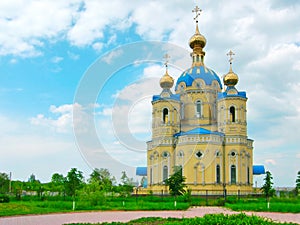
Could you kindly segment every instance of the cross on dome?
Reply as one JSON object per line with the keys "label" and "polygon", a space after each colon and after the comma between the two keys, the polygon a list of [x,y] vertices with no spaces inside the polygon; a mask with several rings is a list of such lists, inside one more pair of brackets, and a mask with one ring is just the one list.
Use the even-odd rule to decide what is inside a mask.
{"label": "cross on dome", "polygon": [[[166,71],[164,75],[160,80],[160,86],[164,89],[162,93],[169,95],[170,93],[169,94],[169,89],[172,88],[173,84],[174,84],[174,80],[168,73],[168,64],[170,57],[167,53],[162,57],[165,59],[165,63],[164,64],[166,68]],[[167,92],[165,91],[168,90]]]}
{"label": "cross on dome", "polygon": [[229,71],[225,76],[224,74],[223,81],[226,86],[233,87],[238,83],[238,78],[237,74],[234,73],[232,69],[232,65],[233,57],[235,54],[231,49],[227,54],[228,57],[229,55],[229,59],[230,65]]}
{"label": "cross on dome", "polygon": [[170,57],[171,56],[167,53],[162,57],[165,59],[165,63],[164,64],[166,67],[167,69],[169,61]]}
{"label": "cross on dome", "polygon": [[232,57],[236,54],[231,50],[227,53],[227,56],[229,56],[229,61],[231,65],[234,58]]}
{"label": "cross on dome", "polygon": [[195,19],[197,24],[198,22],[198,17],[202,11],[198,6],[194,6],[196,7],[191,11],[196,14],[194,18],[194,21]]}

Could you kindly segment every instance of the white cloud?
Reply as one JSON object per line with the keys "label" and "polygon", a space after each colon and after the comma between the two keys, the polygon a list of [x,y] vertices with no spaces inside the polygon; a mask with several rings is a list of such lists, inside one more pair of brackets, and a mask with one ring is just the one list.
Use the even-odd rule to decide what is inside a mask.
{"label": "white cloud", "polygon": [[46,0],[42,1],[34,0],[29,1],[16,0],[7,2],[1,1],[0,6],[1,17],[0,22],[0,29],[6,31],[0,35],[0,55],[5,55],[9,54],[21,56],[35,56],[43,54],[40,49],[44,44],[44,39],[59,39],[64,32],[68,29],[79,6],[81,1],[54,1]]}
{"label": "white cloud", "polygon": [[58,63],[62,61],[63,59],[63,57],[56,56],[54,57],[50,60],[54,63]]}
{"label": "white cloud", "polygon": [[15,64],[19,61],[16,59],[11,59],[10,62],[11,64]]}
{"label": "white cloud", "polygon": [[72,52],[68,51],[67,53],[68,55],[71,59],[76,61],[77,60],[80,58],[80,55],[76,54]]}
{"label": "white cloud", "polygon": [[300,160],[300,153],[298,153],[297,155],[296,153],[296,158],[299,158]]}
{"label": "white cloud", "polygon": [[[7,32],[0,36],[1,46],[1,55],[10,54],[29,56],[35,56],[43,53],[40,48],[44,45],[44,39],[60,40],[67,39],[72,45],[79,46],[94,45],[97,51],[100,47],[96,43],[101,43],[105,37],[107,45],[115,43],[117,37],[116,32],[125,30],[135,25],[137,34],[148,40],[168,40],[170,34],[170,41],[187,47],[187,41],[194,31],[191,9],[195,6],[193,2],[185,3],[178,1],[159,2],[155,1],[143,2],[134,1],[125,3],[119,0],[105,1],[81,0],[54,1],[46,0],[42,1],[34,0],[27,2],[23,0],[13,0],[8,3],[0,3],[1,13],[0,27]],[[246,48],[253,51],[244,51],[244,56],[247,52],[250,57],[263,51],[276,43],[294,43],[300,36],[298,21],[299,5],[295,4],[291,8],[292,4],[279,8],[274,6],[272,1],[264,1],[259,3],[249,2],[237,2],[233,0],[222,4],[205,1],[202,4],[203,12],[200,18],[200,30],[208,38],[208,52],[222,48],[241,47],[247,42]]]}
{"label": "white cloud", "polygon": [[267,164],[276,165],[277,164],[275,160],[273,159],[266,159],[265,162]]}
{"label": "white cloud", "polygon": [[105,56],[100,59],[108,64],[111,64],[112,62],[112,60],[114,60],[123,54],[123,50],[119,49],[117,50],[115,50],[111,52]]}
{"label": "white cloud", "polygon": [[128,2],[125,4],[122,2],[114,0],[108,1],[102,1],[84,0],[84,9],[78,15],[76,22],[72,28],[68,32],[68,38],[73,45],[79,46],[90,45],[96,40],[103,38],[105,27],[111,25],[111,23],[116,24],[121,21],[126,20],[126,18],[130,12],[131,8],[134,4]]}
{"label": "white cloud", "polygon": [[[59,133],[71,133],[73,127],[73,123],[82,123],[81,119],[84,120],[84,115],[82,106],[76,103],[74,104],[68,104],[62,105],[57,107],[53,105],[50,106],[49,110],[53,115],[49,116],[51,117],[46,117],[46,116],[42,114],[38,114],[37,116],[30,119],[31,124],[38,126],[42,126],[47,127],[52,130]],[[81,121],[74,121],[73,118],[73,112],[77,112],[77,115],[81,115],[83,116],[75,117]]]}
{"label": "white cloud", "polygon": [[97,42],[92,45],[93,49],[94,49],[98,52],[102,52],[101,51],[103,47],[103,43],[99,42]]}
{"label": "white cloud", "polygon": [[15,116],[13,118],[10,116],[0,115],[0,121],[1,125],[0,130],[0,141],[2,148],[0,149],[1,159],[0,157],[1,170],[7,172],[12,172],[12,176],[14,180],[27,180],[30,174],[34,173],[42,182],[49,182],[53,173],[58,172],[66,174],[67,171],[72,167],[77,167],[82,170],[90,172],[87,168],[86,164],[81,157],[74,143],[73,137],[70,135],[55,134],[42,126],[33,126],[26,121]]}

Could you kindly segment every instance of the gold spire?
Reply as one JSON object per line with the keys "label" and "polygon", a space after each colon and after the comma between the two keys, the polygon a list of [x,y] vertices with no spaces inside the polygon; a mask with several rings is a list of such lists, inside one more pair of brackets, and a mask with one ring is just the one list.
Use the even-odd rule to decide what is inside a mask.
{"label": "gold spire", "polygon": [[166,70],[165,74],[164,75],[160,80],[160,86],[164,89],[168,89],[172,88],[173,84],[174,84],[174,80],[168,73],[168,64],[170,56],[167,54],[165,54],[163,58],[165,59],[165,63],[164,63]]}
{"label": "gold spire", "polygon": [[200,34],[198,24],[198,18],[200,14],[202,11],[197,5],[192,11],[192,12],[196,13],[194,19],[196,22],[196,27],[195,34],[191,37],[189,41],[189,45],[193,50],[192,56],[193,58],[193,66],[199,66],[203,65],[203,60],[205,53],[202,49],[204,48],[206,44],[206,40],[204,36]]}
{"label": "gold spire", "polygon": [[234,73],[232,69],[233,54],[234,55],[236,54],[231,51],[233,50],[230,50],[227,54],[228,57],[229,55],[230,68],[228,73],[223,77],[223,81],[226,86],[235,86],[238,82],[238,78],[237,74]]}

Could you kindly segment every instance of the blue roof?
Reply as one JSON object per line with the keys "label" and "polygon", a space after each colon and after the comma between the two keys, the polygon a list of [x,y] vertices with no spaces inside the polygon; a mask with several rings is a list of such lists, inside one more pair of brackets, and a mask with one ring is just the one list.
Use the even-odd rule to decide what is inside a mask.
{"label": "blue roof", "polygon": [[239,92],[236,94],[227,94],[227,92],[220,92],[222,93],[218,93],[218,99],[220,99],[230,97],[236,97],[247,98],[246,96],[246,92]]}
{"label": "blue roof", "polygon": [[160,95],[153,95],[152,101],[163,100],[174,100],[179,101],[180,99],[180,95],[178,94],[173,94],[169,97],[163,97]]}
{"label": "blue roof", "polygon": [[253,175],[258,175],[265,174],[265,169],[263,165],[253,165]]}
{"label": "blue roof", "polygon": [[195,128],[186,132],[181,132],[177,133],[174,135],[175,137],[187,135],[203,134],[212,134],[217,135],[224,136],[224,134],[220,132],[211,131],[200,127],[199,128]]}
{"label": "blue roof", "polygon": [[204,80],[204,81],[206,85],[211,85],[214,80],[216,80],[219,84],[220,88],[222,88],[222,84],[219,77],[218,76],[214,71],[204,66],[195,66],[183,72],[181,76],[178,79],[176,83],[175,90],[179,89],[178,88],[179,83],[184,82],[188,88],[188,86],[192,86],[193,81],[198,78]]}
{"label": "blue roof", "polygon": [[147,167],[137,167],[136,170],[136,175],[141,176],[147,176]]}
{"label": "blue roof", "polygon": [[[218,99],[220,99],[230,97],[236,97],[247,98],[246,92],[244,91],[238,91],[234,88],[236,87],[227,87],[226,91],[224,92],[218,93]],[[228,94],[229,91],[233,89],[234,91],[235,89],[236,94]]]}

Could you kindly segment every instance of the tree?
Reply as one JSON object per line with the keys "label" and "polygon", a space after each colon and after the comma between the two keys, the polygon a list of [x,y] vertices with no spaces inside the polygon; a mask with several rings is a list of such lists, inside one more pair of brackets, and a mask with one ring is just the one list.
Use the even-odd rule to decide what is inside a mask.
{"label": "tree", "polygon": [[98,184],[99,190],[110,191],[112,190],[112,188],[115,178],[111,176],[111,175],[108,169],[102,169],[104,168],[99,169],[97,168],[93,170],[93,171],[90,175],[90,177],[88,181],[90,184],[94,183]]}
{"label": "tree", "polygon": [[265,182],[261,189],[265,195],[268,202],[269,202],[269,198],[273,196],[275,192],[275,191],[272,186],[273,184],[272,179],[273,181],[273,179],[272,175],[270,171],[267,171],[266,173],[266,177],[264,179]]}
{"label": "tree", "polygon": [[63,185],[65,182],[65,178],[62,174],[54,173],[52,176],[51,181],[53,184],[58,185]]}
{"label": "tree", "polygon": [[295,193],[297,197],[300,190],[300,171],[298,171],[296,182]]}
{"label": "tree", "polygon": [[53,191],[57,191],[61,194],[63,191],[65,196],[65,190],[66,178],[61,174],[55,173],[52,175],[51,182],[51,190]]}
{"label": "tree", "polygon": [[28,182],[33,183],[36,181],[36,178],[34,174],[31,174],[29,178],[28,177]]}
{"label": "tree", "polygon": [[75,198],[76,190],[80,188],[80,187],[83,183],[83,178],[84,180],[83,173],[75,168],[72,168],[68,173],[66,179],[66,186],[68,193],[69,196],[73,196],[73,198]]}
{"label": "tree", "polygon": [[0,173],[0,193],[7,193],[9,188],[9,178],[8,174],[4,173]]}
{"label": "tree", "polygon": [[166,180],[165,183],[169,188],[170,194],[174,196],[182,195],[185,193],[185,189],[186,185],[184,183],[186,179],[182,174],[182,168],[180,167],[175,167],[174,171],[176,172]]}
{"label": "tree", "polygon": [[29,178],[28,177],[28,182],[26,182],[26,191],[29,191],[34,193],[35,192],[39,195],[37,196],[42,196],[44,190],[43,189],[41,182],[37,179],[36,178],[34,174],[31,174]]}
{"label": "tree", "polygon": [[12,181],[12,193],[15,193],[17,199],[20,200],[21,198],[22,192],[25,185],[26,187],[26,182],[18,181]]}
{"label": "tree", "polygon": [[127,196],[128,195],[133,191],[134,183],[133,178],[129,178],[124,170],[123,172],[122,170],[122,174],[120,179],[121,181],[121,185],[119,185],[119,188],[118,188],[121,195]]}
{"label": "tree", "polygon": [[125,171],[122,171],[121,180],[121,184],[124,185],[133,185],[133,179],[128,177]]}

